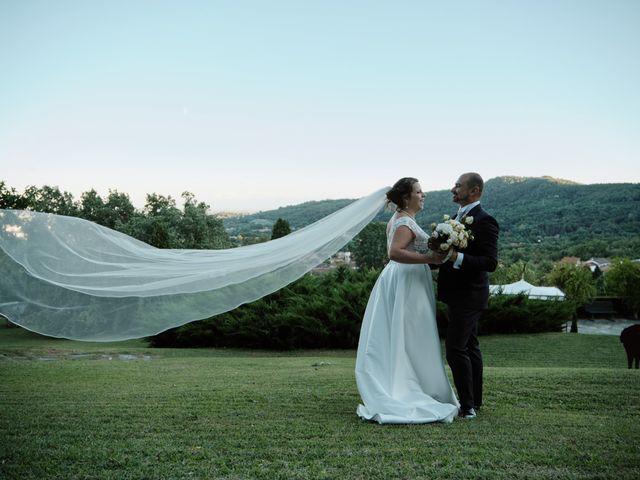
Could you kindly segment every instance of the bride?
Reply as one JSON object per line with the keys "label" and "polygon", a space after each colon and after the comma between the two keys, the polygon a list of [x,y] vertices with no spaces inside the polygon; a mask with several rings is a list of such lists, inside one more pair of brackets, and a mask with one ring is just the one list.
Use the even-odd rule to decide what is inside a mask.
{"label": "bride", "polygon": [[416,178],[401,178],[387,193],[387,200],[396,205],[396,212],[387,225],[387,244],[390,261],[382,272],[371,293],[362,323],[356,361],[356,381],[363,403],[358,406],[357,413],[361,418],[382,423],[412,423],[451,422],[457,416],[459,404],[446,375],[442,359],[435,314],[435,300],[429,264],[441,264],[445,256],[427,250],[428,235],[416,224],[415,216],[423,207],[425,196]]}

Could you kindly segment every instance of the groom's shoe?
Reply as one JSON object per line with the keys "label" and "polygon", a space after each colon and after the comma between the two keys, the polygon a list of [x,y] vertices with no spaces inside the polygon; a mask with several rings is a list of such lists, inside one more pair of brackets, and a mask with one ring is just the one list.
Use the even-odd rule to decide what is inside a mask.
{"label": "groom's shoe", "polygon": [[473,419],[477,417],[477,414],[474,408],[469,408],[471,409],[461,410],[459,416],[464,419]]}

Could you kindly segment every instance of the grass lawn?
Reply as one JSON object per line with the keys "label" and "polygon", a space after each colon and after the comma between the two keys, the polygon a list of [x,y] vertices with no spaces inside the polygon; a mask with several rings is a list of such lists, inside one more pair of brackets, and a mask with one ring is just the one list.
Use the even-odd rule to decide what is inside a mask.
{"label": "grass lawn", "polygon": [[141,340],[109,344],[93,344],[41,338],[18,329],[0,329],[0,479],[90,478],[201,479],[211,478],[310,479],[358,478],[367,479],[434,479],[591,478],[640,479],[640,370],[627,370],[625,353],[617,337],[562,334],[482,337],[481,342],[485,356],[486,402],[478,418],[446,425],[379,425],[360,421],[354,413],[359,400],[354,378],[355,352],[347,351],[264,352],[218,349],[149,349]]}

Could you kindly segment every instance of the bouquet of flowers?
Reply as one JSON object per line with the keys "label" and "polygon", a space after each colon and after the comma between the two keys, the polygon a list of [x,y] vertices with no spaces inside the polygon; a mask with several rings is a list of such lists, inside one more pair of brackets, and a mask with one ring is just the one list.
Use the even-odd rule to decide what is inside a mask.
{"label": "bouquet of flowers", "polygon": [[444,215],[442,223],[431,223],[432,232],[429,241],[429,248],[435,251],[446,252],[451,251],[451,247],[455,247],[463,249],[467,247],[469,241],[473,240],[473,236],[470,230],[467,230],[467,226],[472,224],[474,218],[470,216],[465,216],[460,221],[451,219],[449,215]]}

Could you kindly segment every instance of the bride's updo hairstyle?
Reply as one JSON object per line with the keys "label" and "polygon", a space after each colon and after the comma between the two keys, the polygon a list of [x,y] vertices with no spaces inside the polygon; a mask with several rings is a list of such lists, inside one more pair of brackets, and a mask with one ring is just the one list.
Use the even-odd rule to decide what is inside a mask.
{"label": "bride's updo hairstyle", "polygon": [[418,182],[418,179],[411,177],[404,177],[397,181],[390,190],[386,194],[388,202],[395,204],[397,210],[406,209],[411,195],[413,191],[413,184]]}

